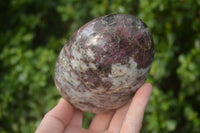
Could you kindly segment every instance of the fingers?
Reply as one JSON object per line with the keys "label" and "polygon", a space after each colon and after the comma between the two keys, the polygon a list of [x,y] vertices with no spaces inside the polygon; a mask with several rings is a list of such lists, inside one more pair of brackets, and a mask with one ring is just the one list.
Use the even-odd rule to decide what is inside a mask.
{"label": "fingers", "polygon": [[73,108],[68,102],[63,99],[61,99],[57,105],[50,111],[46,114],[39,126],[37,130],[36,129],[36,133],[41,133],[45,132],[52,133],[59,133],[64,131],[64,127],[71,121],[73,114]]}
{"label": "fingers", "polygon": [[103,131],[107,129],[112,118],[114,112],[106,112],[108,113],[104,113],[96,114],[91,123],[89,128],[90,130],[99,131]]}
{"label": "fingers", "polygon": [[147,104],[149,99],[152,92],[152,85],[149,83],[145,83],[136,93],[132,101],[126,116],[124,122],[122,126],[121,131],[120,133],[139,133],[141,128],[144,114],[145,110]]}
{"label": "fingers", "polygon": [[108,130],[114,132],[119,132],[119,130],[120,130],[125,117],[130,104],[131,103],[127,103],[127,104],[116,110],[116,111],[110,123],[109,128]]}
{"label": "fingers", "polygon": [[83,112],[77,109],[75,109],[73,116],[73,117],[70,123],[66,128],[64,132],[65,133],[86,133],[87,132],[84,128],[83,130],[82,126]]}
{"label": "fingers", "polygon": [[83,112],[77,109],[75,109],[72,120],[71,119],[70,126],[82,127],[83,113]]}

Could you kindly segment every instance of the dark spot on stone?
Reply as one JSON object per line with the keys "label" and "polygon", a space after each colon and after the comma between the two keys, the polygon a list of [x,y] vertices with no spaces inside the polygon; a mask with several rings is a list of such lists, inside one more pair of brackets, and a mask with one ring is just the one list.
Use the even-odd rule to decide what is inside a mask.
{"label": "dark spot on stone", "polygon": [[154,56],[153,50],[149,49],[151,50],[145,50],[144,52],[144,50],[135,54],[134,59],[137,63],[138,64],[137,67],[138,69],[145,68],[150,65],[151,65],[151,64],[153,60],[153,56],[154,58],[153,54]]}
{"label": "dark spot on stone", "polygon": [[145,45],[146,43],[145,39],[142,37],[138,38],[137,39],[137,43],[138,41],[139,45]]}
{"label": "dark spot on stone", "polygon": [[137,25],[136,22],[137,21],[132,21],[131,25],[134,27]]}
{"label": "dark spot on stone", "polygon": [[108,76],[111,72],[111,64],[103,65],[105,64],[99,64],[98,66],[98,70],[97,68],[96,73],[99,73],[97,74],[101,77],[108,77]]}
{"label": "dark spot on stone", "polygon": [[110,88],[112,85],[112,83],[108,81],[104,82],[103,81],[103,86],[106,90],[110,89]]}
{"label": "dark spot on stone", "polygon": [[102,20],[108,23],[112,23],[115,19],[114,20],[114,16],[110,15],[103,17]]}
{"label": "dark spot on stone", "polygon": [[98,74],[99,73],[97,73],[93,70],[92,69],[88,69],[85,73],[86,74],[81,76],[84,76],[82,78],[86,86],[91,89],[95,89],[100,86],[101,82],[100,83],[101,80]]}
{"label": "dark spot on stone", "polygon": [[141,20],[140,21],[143,27],[141,28],[148,28],[146,24]]}
{"label": "dark spot on stone", "polygon": [[91,36],[93,36],[93,37],[97,35],[97,33],[92,33]]}
{"label": "dark spot on stone", "polygon": [[141,77],[137,77],[136,80],[136,81],[140,81],[145,78],[144,77],[144,76],[139,76]]}
{"label": "dark spot on stone", "polygon": [[82,88],[82,85],[80,83],[75,89],[79,92],[85,92],[86,90]]}

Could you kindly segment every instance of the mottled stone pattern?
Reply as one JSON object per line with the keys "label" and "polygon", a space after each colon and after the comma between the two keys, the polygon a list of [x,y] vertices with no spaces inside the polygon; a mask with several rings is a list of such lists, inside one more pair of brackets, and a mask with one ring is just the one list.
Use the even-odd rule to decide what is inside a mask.
{"label": "mottled stone pattern", "polygon": [[86,24],[73,34],[67,44],[63,48],[56,63],[55,74],[55,80],[56,86],[62,96],[67,100],[75,107],[84,111],[96,113],[103,112],[115,109],[121,106],[129,101],[134,93],[145,81],[150,70],[154,55],[153,40],[150,32],[147,26],[139,19],[131,15],[119,14],[114,15],[109,15],[98,18],[91,21]]}

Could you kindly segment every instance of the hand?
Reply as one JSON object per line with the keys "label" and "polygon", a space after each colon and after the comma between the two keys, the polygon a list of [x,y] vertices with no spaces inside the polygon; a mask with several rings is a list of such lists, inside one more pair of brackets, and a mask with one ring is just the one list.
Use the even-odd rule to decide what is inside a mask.
{"label": "hand", "polygon": [[116,112],[112,112],[97,114],[96,115],[92,121],[90,126],[88,130],[82,128],[82,124],[83,112],[79,110],[73,108],[68,102],[63,99],[61,99],[59,103],[50,111],[46,114],[36,131],[35,133],[120,133],[139,133],[139,132],[141,128],[144,114],[145,110],[147,104],[152,91],[152,87],[150,83],[145,83],[136,93],[134,97],[130,103],[128,103],[115,111]]}

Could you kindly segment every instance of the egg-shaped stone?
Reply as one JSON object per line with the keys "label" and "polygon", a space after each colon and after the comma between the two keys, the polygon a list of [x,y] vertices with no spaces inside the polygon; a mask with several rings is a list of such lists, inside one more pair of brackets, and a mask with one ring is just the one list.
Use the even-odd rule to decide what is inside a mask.
{"label": "egg-shaped stone", "polygon": [[116,14],[114,15],[108,15],[93,20],[84,25],[74,33],[62,49],[58,58],[55,69],[55,84],[62,97],[71,103],[74,107],[87,112],[97,113],[109,111],[116,109],[128,102],[132,97],[134,92],[143,85],[151,68],[154,55],[153,39],[149,29],[143,21],[131,15],[123,14]]}

